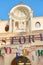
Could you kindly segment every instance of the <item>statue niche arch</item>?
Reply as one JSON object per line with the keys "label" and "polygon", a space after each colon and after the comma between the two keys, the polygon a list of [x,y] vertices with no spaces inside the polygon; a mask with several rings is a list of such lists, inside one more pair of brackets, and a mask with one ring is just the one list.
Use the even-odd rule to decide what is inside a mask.
{"label": "statue niche arch", "polygon": [[[21,5],[18,5],[12,8],[9,14],[10,21],[12,24],[12,19],[13,21],[14,26],[13,27],[15,28],[12,28],[14,33],[15,31],[14,30],[18,31],[23,32],[25,32],[30,31],[31,25],[31,19],[33,15],[33,10],[28,6],[23,4],[19,4]],[[19,25],[18,29],[16,30],[16,26],[15,25],[16,21],[18,21]],[[28,23],[28,24],[27,25],[27,23]]]}
{"label": "statue niche arch", "polygon": [[22,56],[18,56],[18,58],[14,58],[11,63],[11,65],[31,65],[31,64],[30,60],[26,57]]}

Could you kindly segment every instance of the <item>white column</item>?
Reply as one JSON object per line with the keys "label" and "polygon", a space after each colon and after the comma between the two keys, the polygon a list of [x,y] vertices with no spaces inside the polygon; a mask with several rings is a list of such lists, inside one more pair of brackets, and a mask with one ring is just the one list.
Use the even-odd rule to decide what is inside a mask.
{"label": "white column", "polygon": [[12,20],[10,18],[10,20],[9,23],[10,21],[9,26],[10,32],[12,32]]}
{"label": "white column", "polygon": [[[31,22],[34,22],[32,21],[33,15],[33,10],[30,14],[31,20],[30,22],[30,26],[32,26],[32,23]],[[32,30],[32,27],[30,27],[31,28]],[[31,30],[30,29],[30,31],[31,31]]]}

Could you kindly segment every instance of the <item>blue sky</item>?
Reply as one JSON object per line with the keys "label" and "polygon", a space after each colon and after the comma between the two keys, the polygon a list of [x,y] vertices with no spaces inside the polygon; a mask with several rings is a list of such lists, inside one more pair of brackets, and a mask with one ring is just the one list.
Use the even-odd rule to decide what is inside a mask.
{"label": "blue sky", "polygon": [[19,1],[21,1],[25,4],[31,7],[34,12],[34,15],[32,16],[43,16],[43,0],[0,0],[0,19],[3,20],[8,20],[9,19],[8,14],[12,8],[13,7],[21,2]]}

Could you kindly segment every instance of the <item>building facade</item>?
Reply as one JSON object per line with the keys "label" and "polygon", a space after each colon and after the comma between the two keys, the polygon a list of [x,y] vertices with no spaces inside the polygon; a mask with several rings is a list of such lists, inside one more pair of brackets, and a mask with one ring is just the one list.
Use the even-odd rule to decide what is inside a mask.
{"label": "building facade", "polygon": [[41,17],[33,17],[34,12],[29,6],[22,4],[20,4],[12,8],[9,14],[8,13],[9,17],[9,20],[3,20],[5,21],[1,20],[0,21],[0,61],[1,59],[0,64],[3,65],[43,65],[43,16]]}

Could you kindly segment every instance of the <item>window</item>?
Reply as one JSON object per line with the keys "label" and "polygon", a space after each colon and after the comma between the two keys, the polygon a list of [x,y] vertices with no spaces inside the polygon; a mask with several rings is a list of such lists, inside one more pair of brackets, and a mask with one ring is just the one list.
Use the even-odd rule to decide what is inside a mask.
{"label": "window", "polygon": [[40,28],[41,26],[40,22],[36,22],[35,26],[36,28]]}
{"label": "window", "polygon": [[9,25],[7,25],[6,24],[5,29],[6,32],[9,31]]}

